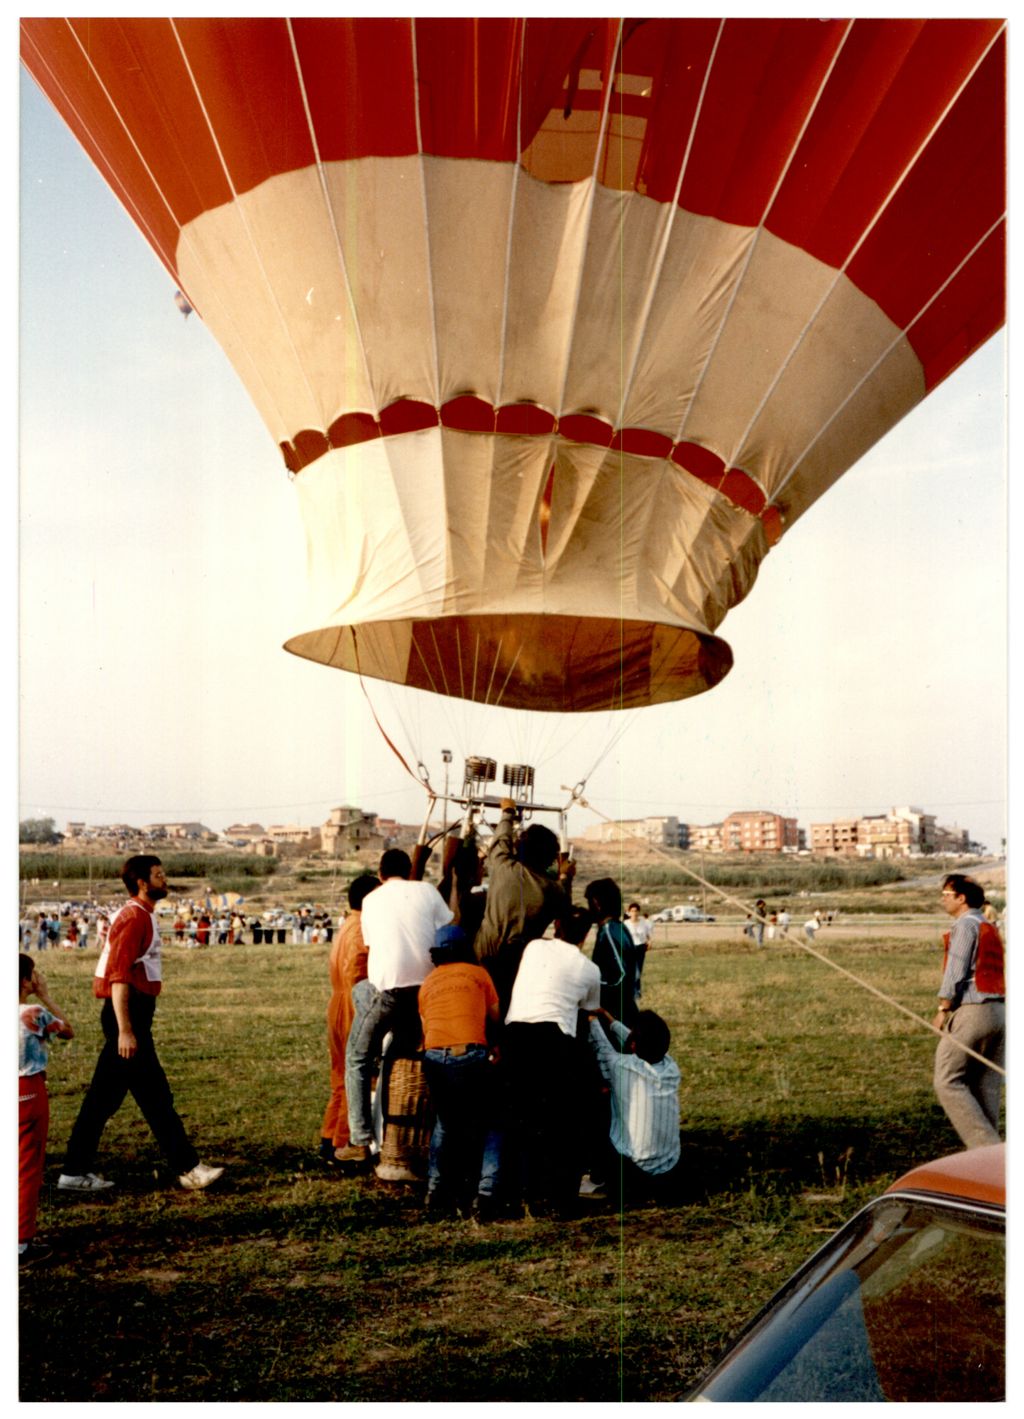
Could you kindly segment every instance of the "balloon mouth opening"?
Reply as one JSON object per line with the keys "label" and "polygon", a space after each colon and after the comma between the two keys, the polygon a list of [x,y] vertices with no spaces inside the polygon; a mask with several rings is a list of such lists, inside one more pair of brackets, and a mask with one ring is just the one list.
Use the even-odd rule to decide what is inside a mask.
{"label": "balloon mouth opening", "polygon": [[482,614],[423,620],[412,619],[331,626],[299,634],[285,642],[286,651],[325,665],[459,699],[518,709],[557,712],[602,711],[637,708],[694,696],[715,687],[732,668],[732,651],[725,641],[706,632],[655,622],[598,617],[528,614],[491,615]]}

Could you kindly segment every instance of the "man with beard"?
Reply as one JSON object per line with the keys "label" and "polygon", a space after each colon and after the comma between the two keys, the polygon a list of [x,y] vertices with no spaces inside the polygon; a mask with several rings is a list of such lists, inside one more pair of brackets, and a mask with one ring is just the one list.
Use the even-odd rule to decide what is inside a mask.
{"label": "man with beard", "polygon": [[173,1097],[152,1040],[152,1022],[161,985],[160,935],[154,905],[168,894],[166,875],[158,857],[137,854],[126,861],[120,875],[130,898],[111,921],[106,945],[98,961],[93,983],[93,994],[103,1000],[100,1021],[106,1039],[72,1133],[58,1189],[82,1193],[99,1193],[115,1185],[92,1170],[103,1129],[130,1091],[152,1131],[181,1187],[200,1191],[218,1179],[225,1170],[202,1163],[173,1106]]}

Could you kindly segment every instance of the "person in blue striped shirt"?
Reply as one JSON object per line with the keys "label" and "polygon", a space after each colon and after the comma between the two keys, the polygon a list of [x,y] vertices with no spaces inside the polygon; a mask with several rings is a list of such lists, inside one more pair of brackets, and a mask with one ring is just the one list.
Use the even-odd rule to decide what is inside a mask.
{"label": "person in blue striped shirt", "polygon": [[[620,1196],[643,1196],[659,1190],[680,1159],[679,1100],[680,1071],[668,1052],[671,1039],[667,1023],[652,1010],[639,1011],[630,1030],[603,1008],[590,1016],[590,1043],[611,1095],[611,1122],[605,1171],[607,1189]],[[600,1185],[592,1174],[581,1183],[581,1195],[592,1194]]]}

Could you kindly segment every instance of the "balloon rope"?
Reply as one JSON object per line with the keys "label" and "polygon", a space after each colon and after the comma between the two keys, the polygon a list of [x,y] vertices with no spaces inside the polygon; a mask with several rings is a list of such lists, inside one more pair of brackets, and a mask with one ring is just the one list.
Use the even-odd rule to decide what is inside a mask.
{"label": "balloon rope", "polygon": [[[826,965],[901,1013],[940,1037],[949,1040],[960,1050],[1004,1077],[1006,1073],[1004,1069],[952,1036],[947,1034],[867,981],[841,966],[806,943],[789,934],[788,929],[782,929],[781,938]],[[755,913],[752,904],[731,895],[654,844],[644,839],[645,845],[680,869],[718,897],[750,914]],[[585,799],[576,797],[577,805],[588,809],[606,822],[617,826],[621,832],[640,838],[640,833],[631,831],[626,825],[611,818]]]}
{"label": "balloon rope", "polygon": [[434,624],[431,620],[430,625],[430,633],[444,688],[443,692],[446,697],[452,695],[448,685],[444,662],[439,649],[436,637]]}
{"label": "balloon rope", "polygon": [[583,787],[599,766],[617,745],[635,722],[641,710],[635,709],[631,714],[627,716],[619,727],[614,730],[606,746],[602,749],[586,775],[582,778],[581,783]]}
{"label": "balloon rope", "polygon": [[370,708],[371,714],[385,742],[395,755],[406,771],[417,783],[423,786],[423,779],[411,769],[405,758],[385,730],[377,714],[361,673],[357,672],[360,686]]}
{"label": "balloon rope", "polygon": [[517,664],[522,650],[522,641],[516,652],[501,688],[494,702],[495,706],[500,706],[506,689]]}
{"label": "balloon rope", "polygon": [[490,696],[495,674],[497,672],[499,660],[503,642],[503,638],[499,638],[495,652],[495,656],[483,701],[486,704],[492,704]]}

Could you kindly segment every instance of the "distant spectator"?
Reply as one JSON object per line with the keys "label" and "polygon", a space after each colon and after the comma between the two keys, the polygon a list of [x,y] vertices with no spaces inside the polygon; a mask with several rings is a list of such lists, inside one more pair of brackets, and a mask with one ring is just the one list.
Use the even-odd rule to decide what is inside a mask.
{"label": "distant spectator", "polygon": [[653,936],[653,928],[649,919],[643,912],[639,903],[633,901],[627,908],[625,923],[638,953],[637,998],[641,993],[641,978],[644,961],[649,944]]}
{"label": "distant spectator", "polygon": [[755,903],[754,926],[754,938],[758,948],[763,947],[767,914],[767,905],[765,899],[758,899]]}

